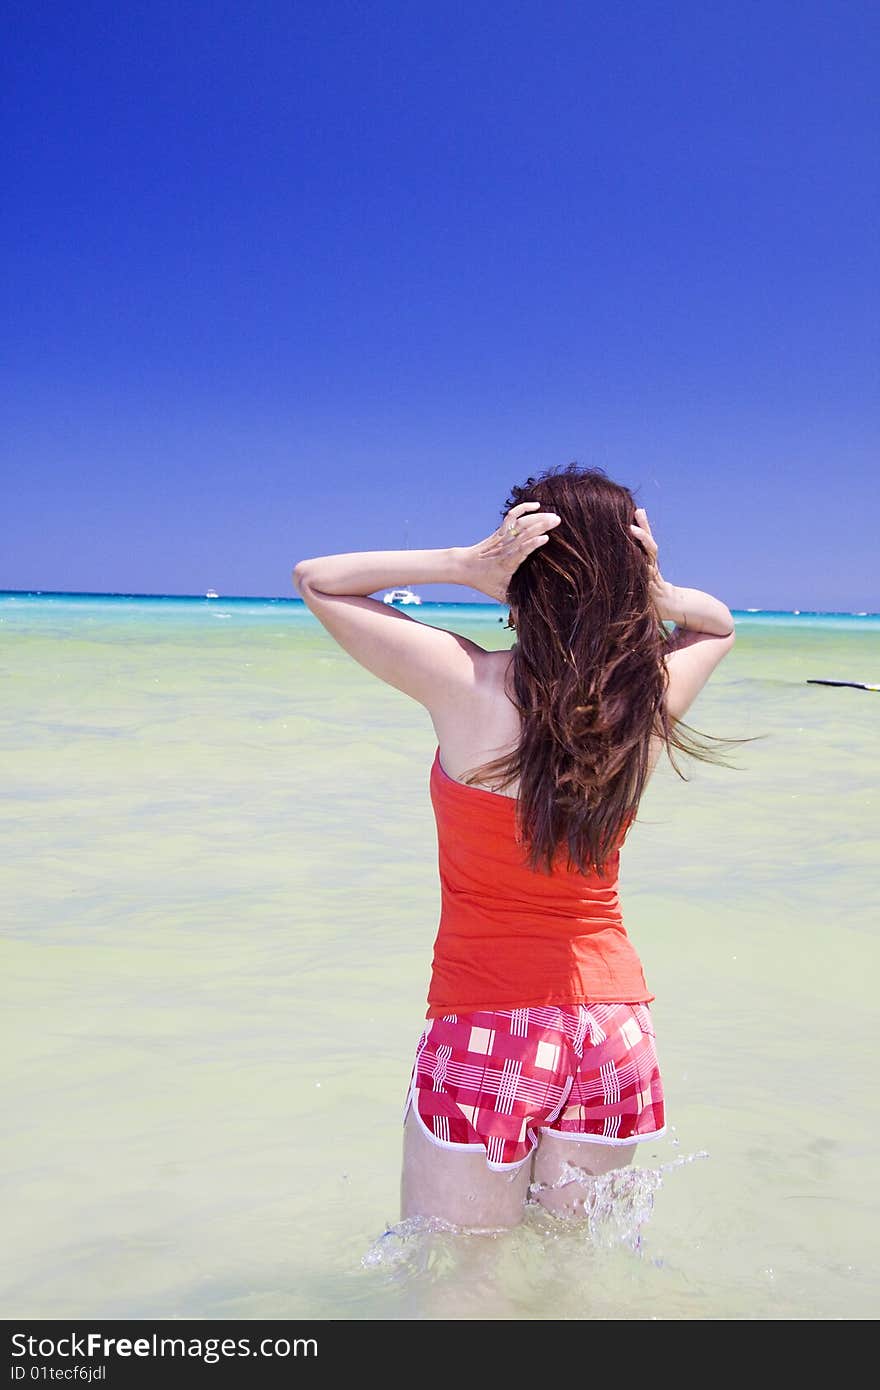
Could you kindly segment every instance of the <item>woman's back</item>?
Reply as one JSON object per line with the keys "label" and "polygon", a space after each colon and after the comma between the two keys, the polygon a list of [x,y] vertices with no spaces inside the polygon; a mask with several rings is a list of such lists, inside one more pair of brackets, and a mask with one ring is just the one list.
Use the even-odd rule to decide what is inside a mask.
{"label": "woman's back", "polygon": [[531,867],[517,823],[515,798],[458,781],[446,773],[438,746],[430,771],[430,795],[436,822],[441,900],[440,922],[435,942],[427,1016],[436,1018],[452,1013],[602,1002],[651,1000],[638,955],[624,929],[618,891],[619,852],[632,819],[624,825],[602,869],[585,873],[567,861],[564,845],[558,850],[550,873]]}
{"label": "woman's back", "polygon": [[[509,675],[513,660],[513,650],[480,652],[474,649],[474,680],[469,699],[457,709],[438,709],[431,712],[443,768],[450,777],[460,779],[462,774],[518,747],[521,725],[520,715],[510,696]],[[515,798],[518,786],[514,782],[500,793]],[[487,785],[486,790],[499,790]]]}
{"label": "woman's back", "polygon": [[[521,718],[511,696],[511,681],[514,650],[484,651],[474,647],[474,677],[472,689],[455,708],[438,707],[431,711],[443,768],[451,778],[460,779],[466,773],[516,749],[521,735]],[[681,720],[735,641],[734,632],[722,636],[675,626],[665,659],[668,681],[665,702],[672,720]],[[656,734],[650,739],[649,774],[653,772],[664,746],[663,738]],[[500,793],[515,799],[518,788],[514,781]],[[500,790],[487,785],[486,790]]]}

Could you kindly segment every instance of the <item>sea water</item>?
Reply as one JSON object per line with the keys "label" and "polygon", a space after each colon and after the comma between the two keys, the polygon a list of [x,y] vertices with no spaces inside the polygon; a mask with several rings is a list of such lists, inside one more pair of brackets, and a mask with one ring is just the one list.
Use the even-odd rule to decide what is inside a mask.
{"label": "sea water", "polygon": [[[7,1318],[870,1318],[877,1308],[876,1053],[878,692],[807,684],[809,678],[880,681],[880,620],[876,615],[737,613],[738,642],[687,715],[702,732],[757,739],[733,749],[730,769],[677,757],[686,783],[661,759],[621,858],[622,911],[651,985],[670,1129],[662,1140],[640,1145],[633,1167],[601,1179],[581,1220],[565,1223],[530,1205],[522,1228],[500,1235],[464,1236],[439,1224],[398,1220],[402,1109],[422,1018],[440,902],[428,777],[435,744],[428,713],[351,661],[297,600],[0,594],[3,863],[2,990],[4,1083],[0,1303]],[[424,604],[408,613],[498,649],[513,641],[496,605]]]}

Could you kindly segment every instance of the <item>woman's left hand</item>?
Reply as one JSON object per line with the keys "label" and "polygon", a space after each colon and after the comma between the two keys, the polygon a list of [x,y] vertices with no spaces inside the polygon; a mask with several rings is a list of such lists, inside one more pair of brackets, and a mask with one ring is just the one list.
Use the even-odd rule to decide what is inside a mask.
{"label": "woman's left hand", "polygon": [[511,577],[522,562],[535,550],[547,542],[550,530],[560,524],[561,519],[556,513],[539,511],[540,502],[517,503],[506,515],[500,527],[486,539],[462,550],[465,575],[462,581],[502,603],[506,601],[507,590]]}

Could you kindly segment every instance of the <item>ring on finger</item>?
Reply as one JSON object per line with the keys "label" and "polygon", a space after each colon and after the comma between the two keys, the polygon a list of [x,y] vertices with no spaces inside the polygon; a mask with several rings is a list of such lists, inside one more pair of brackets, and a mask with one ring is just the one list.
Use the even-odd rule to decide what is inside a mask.
{"label": "ring on finger", "polygon": [[507,531],[512,535],[518,535],[518,528],[515,522],[510,522],[507,527]]}

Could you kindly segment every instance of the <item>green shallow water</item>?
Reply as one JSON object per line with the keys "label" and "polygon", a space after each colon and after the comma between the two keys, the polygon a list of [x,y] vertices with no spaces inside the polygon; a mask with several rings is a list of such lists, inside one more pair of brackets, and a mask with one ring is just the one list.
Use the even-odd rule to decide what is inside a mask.
{"label": "green shallow water", "polygon": [[[737,646],[688,715],[701,731],[762,739],[733,751],[736,771],[682,760],[686,784],[662,761],[621,856],[622,909],[651,984],[670,1128],[664,1140],[640,1148],[634,1192],[618,1194],[592,1232],[530,1217],[522,1230],[492,1239],[388,1230],[397,1220],[402,1105],[420,1029],[440,896],[427,776],[435,745],[427,712],[356,667],[298,605],[159,608],[132,601],[0,605],[3,880],[3,1230],[0,1288],[4,1316],[42,1318],[867,1318],[877,1311],[878,1193],[870,1177],[878,1134],[875,1094],[876,832],[880,694],[807,685],[807,677],[880,680],[877,623],[740,620]],[[423,613],[494,648],[510,644],[494,613],[439,607]]]}

